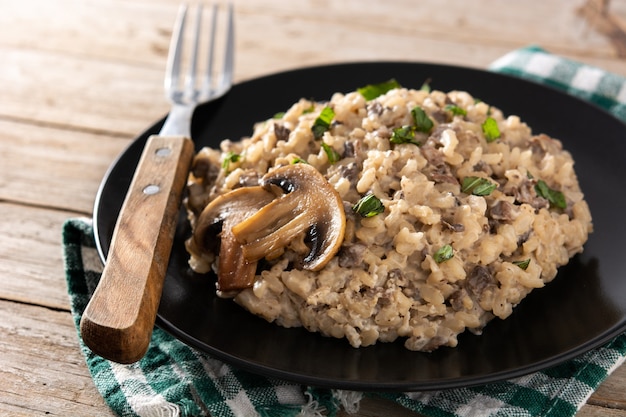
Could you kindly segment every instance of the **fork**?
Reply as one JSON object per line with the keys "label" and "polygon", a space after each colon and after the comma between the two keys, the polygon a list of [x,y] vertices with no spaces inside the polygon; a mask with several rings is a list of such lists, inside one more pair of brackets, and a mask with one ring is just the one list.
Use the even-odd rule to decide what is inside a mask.
{"label": "fork", "polygon": [[179,214],[182,195],[194,153],[194,147],[190,137],[190,126],[193,113],[198,104],[216,99],[227,93],[233,83],[234,39],[233,6],[228,6],[223,66],[217,80],[213,73],[218,7],[213,5],[206,67],[203,72],[198,69],[203,17],[202,6],[198,7],[193,31],[192,50],[187,75],[180,76],[187,14],[187,7],[183,5],[179,11],[172,37],[165,76],[165,93],[172,106],[160,132],[147,140],[115,225],[108,255],[99,283],[82,316],[80,330],[83,341],[95,353],[107,359],[120,363],[133,363],[142,358],[147,351],[154,326]]}
{"label": "fork", "polygon": [[190,137],[191,116],[198,103],[217,99],[225,94],[232,86],[234,54],[234,34],[233,11],[232,5],[228,5],[226,42],[223,66],[221,76],[215,82],[212,71],[214,64],[214,55],[218,7],[213,5],[211,15],[211,35],[209,40],[206,71],[202,75],[201,86],[197,89],[197,74],[198,54],[201,30],[202,6],[198,6],[194,28],[193,51],[187,76],[183,86],[180,86],[181,65],[184,39],[183,35],[186,23],[187,5],[181,5],[171,41],[165,78],[164,87],[166,95],[173,106],[160,132],[161,135],[178,134]]}

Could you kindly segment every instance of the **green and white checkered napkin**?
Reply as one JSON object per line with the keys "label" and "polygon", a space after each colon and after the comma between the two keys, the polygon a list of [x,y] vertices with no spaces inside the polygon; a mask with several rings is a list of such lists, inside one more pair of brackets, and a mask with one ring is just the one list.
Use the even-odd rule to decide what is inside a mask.
{"label": "green and white checkered napkin", "polygon": [[[573,416],[605,378],[626,359],[626,334],[621,335],[604,346],[553,368],[511,380],[468,388],[408,393],[361,393],[320,389],[264,377],[236,369],[189,347],[158,328],[154,332],[148,353],[140,362],[130,365],[119,365],[98,357],[80,341],[80,345],[95,384],[112,410],[121,416],[243,416],[311,416],[334,415],[341,407],[349,413],[355,411],[361,398],[368,396],[390,399],[410,409],[429,416]],[[621,77],[558,57],[534,47],[515,51],[496,61],[490,69],[519,76],[558,87],[602,106],[626,121],[626,82]],[[92,225],[89,219],[69,219],[64,226],[63,237],[67,281],[73,317],[77,328],[83,311],[100,276],[102,266],[95,249]]]}

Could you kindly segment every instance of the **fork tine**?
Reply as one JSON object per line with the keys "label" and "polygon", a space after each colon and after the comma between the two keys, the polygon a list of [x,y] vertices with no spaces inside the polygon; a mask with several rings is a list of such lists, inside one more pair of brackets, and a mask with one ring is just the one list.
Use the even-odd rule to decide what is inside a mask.
{"label": "fork tine", "polygon": [[195,21],[191,60],[188,70],[185,86],[186,92],[186,96],[195,100],[195,93],[197,65],[199,52],[200,37],[202,22],[202,12],[203,14],[202,4],[198,4],[196,12],[196,19]]}
{"label": "fork tine", "polygon": [[231,85],[233,77],[234,63],[234,49],[235,45],[234,34],[234,15],[232,2],[228,8],[228,12],[227,43],[221,81],[220,85],[220,89],[226,88]]}
{"label": "fork tine", "polygon": [[184,33],[187,10],[187,5],[180,5],[174,29],[171,40],[170,45],[166,68],[166,72],[164,82],[165,91],[167,96],[171,98],[172,91],[176,89],[178,85],[180,77],[180,71],[181,61],[184,39]]}
{"label": "fork tine", "polygon": [[215,38],[217,22],[217,16],[218,8],[216,4],[212,5],[211,20],[211,27],[209,35],[209,48],[207,58],[207,67],[205,72],[203,84],[202,91],[204,95],[209,95],[211,91],[212,85],[212,77],[214,61],[214,56]]}
{"label": "fork tine", "polygon": [[226,45],[224,55],[223,67],[221,73],[221,77],[215,86],[213,84],[213,75],[216,31],[217,23],[218,7],[215,3],[212,8],[211,29],[209,36],[209,50],[207,58],[207,67],[205,72],[202,90],[203,95],[208,96],[220,96],[229,88],[232,83],[234,63],[234,10],[232,4],[228,5],[226,36]]}

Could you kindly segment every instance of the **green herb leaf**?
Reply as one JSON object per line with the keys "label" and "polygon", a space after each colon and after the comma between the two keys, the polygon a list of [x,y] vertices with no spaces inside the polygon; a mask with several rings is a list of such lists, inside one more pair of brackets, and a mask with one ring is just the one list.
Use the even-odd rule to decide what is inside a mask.
{"label": "green herb leaf", "polygon": [[517,261],[515,261],[511,262],[515,265],[516,265],[523,270],[526,270],[528,267],[530,263],[530,257],[529,259]]}
{"label": "green herb leaf", "polygon": [[335,113],[331,107],[326,106],[321,112],[314,122],[312,129],[313,134],[315,139],[320,139],[327,130],[329,130],[332,121],[335,115]]}
{"label": "green herb leaf", "polygon": [[485,196],[489,195],[497,188],[497,184],[496,184],[485,178],[473,176],[463,178],[461,186],[461,191],[468,194],[472,194],[478,196]]}
{"label": "green herb leaf", "polygon": [[341,155],[329,145],[324,142],[322,142],[321,146],[326,154],[330,163],[333,164],[337,162],[341,159]]}
{"label": "green herb leaf", "polygon": [[223,169],[228,172],[230,167],[230,164],[238,162],[241,158],[241,155],[230,151],[228,152],[227,152],[222,162],[222,169]]}
{"label": "green herb leaf", "polygon": [[446,245],[437,250],[433,256],[434,260],[438,263],[441,263],[446,261],[452,258],[454,254],[454,251],[451,245]]}
{"label": "green herb leaf", "polygon": [[402,87],[395,79],[391,79],[382,83],[374,84],[370,84],[363,87],[357,89],[358,94],[359,93],[368,101],[372,100],[384,94],[393,89]]}
{"label": "green herb leaf", "polygon": [[390,143],[398,144],[411,143],[419,147],[422,144],[416,140],[415,132],[415,128],[412,126],[403,126],[398,128],[393,129],[392,135],[390,139]]}
{"label": "green herb leaf", "polygon": [[567,207],[567,203],[564,194],[561,192],[550,188],[544,180],[538,180],[535,186],[535,190],[538,196],[542,197],[548,200],[551,206],[555,206],[559,208],[564,209]]}
{"label": "green herb leaf", "polygon": [[497,122],[494,118],[489,116],[482,124],[482,130],[487,141],[488,142],[492,142],[499,138],[500,138],[501,134]]}
{"label": "green herb leaf", "polygon": [[363,217],[372,217],[383,212],[384,208],[382,201],[372,194],[369,194],[362,198],[354,205],[352,209]]}
{"label": "green herb leaf", "polygon": [[432,130],[434,124],[422,108],[417,106],[411,110],[411,114],[415,123],[416,130],[421,132],[428,133]]}
{"label": "green herb leaf", "polygon": [[431,88],[430,84],[431,80],[430,79],[426,79],[420,88],[421,91],[424,91],[429,93],[431,92]]}
{"label": "green herb leaf", "polygon": [[296,157],[292,159],[291,163],[292,165],[295,164],[302,163],[307,164],[309,163],[305,160],[299,157]]}
{"label": "green herb leaf", "polygon": [[453,104],[448,104],[450,105],[446,105],[444,109],[453,113],[455,115],[467,116],[467,111],[464,109],[458,106]]}
{"label": "green herb leaf", "polygon": [[282,119],[286,113],[286,112],[282,111],[284,112],[278,112],[274,114],[273,119]]}

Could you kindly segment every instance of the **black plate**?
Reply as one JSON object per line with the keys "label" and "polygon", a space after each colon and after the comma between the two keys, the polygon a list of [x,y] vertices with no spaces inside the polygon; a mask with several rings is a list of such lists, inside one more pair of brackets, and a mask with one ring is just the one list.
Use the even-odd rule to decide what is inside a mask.
{"label": "black plate", "polygon": [[[386,62],[382,63],[355,63],[300,69],[259,78],[236,85],[229,94],[220,100],[198,108],[192,124],[192,132],[197,148],[216,145],[224,138],[238,139],[251,133],[253,124],[286,109],[301,97],[327,101],[334,92],[350,92],[361,86],[395,77],[403,86],[419,88],[426,79],[438,90],[464,90],[510,114],[517,114],[535,130],[561,139],[574,158],[579,180],[591,207],[595,230],[581,255],[575,257],[546,288],[532,292],[507,320],[495,320],[487,326],[482,336],[462,334],[457,348],[443,348],[431,353],[410,352],[399,342],[354,349],[346,341],[328,338],[299,329],[285,329],[249,314],[231,301],[216,298],[212,279],[190,273],[182,241],[190,234],[182,212],[158,316],[158,325],[186,343],[228,363],[254,372],[318,386],[359,390],[426,390],[474,385],[522,375],[554,365],[598,346],[626,330],[626,281],[625,276],[626,224],[621,217],[626,211],[626,195],[623,191],[626,160],[626,126],[607,113],[580,100],[543,86],[507,76],[466,68],[416,63]],[[158,132],[162,120],[138,137],[113,165],[104,179],[98,194],[94,214],[97,241],[102,259],[106,257],[115,221],[143,146],[149,134]]]}

